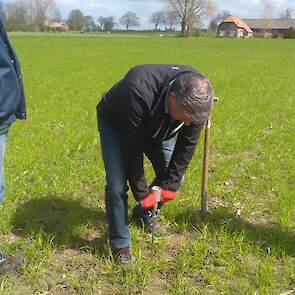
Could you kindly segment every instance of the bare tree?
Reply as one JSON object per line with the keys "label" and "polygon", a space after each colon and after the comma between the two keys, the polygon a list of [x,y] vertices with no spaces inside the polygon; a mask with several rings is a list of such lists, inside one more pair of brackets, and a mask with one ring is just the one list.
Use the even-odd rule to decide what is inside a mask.
{"label": "bare tree", "polygon": [[274,16],[274,5],[272,0],[264,0],[262,3],[263,8],[262,6],[261,17],[263,19],[272,19]]}
{"label": "bare tree", "polygon": [[113,30],[115,25],[116,25],[115,18],[113,16],[105,17],[101,16],[96,20],[98,21],[98,25],[100,28],[100,30],[108,31],[112,31]]}
{"label": "bare tree", "polygon": [[181,31],[183,36],[187,36],[190,35],[192,29],[195,23],[200,21],[200,18],[209,13],[212,14],[214,6],[212,0],[168,0],[168,2],[176,13],[181,25]]}
{"label": "bare tree", "polygon": [[225,10],[223,10],[223,11],[215,15],[213,19],[210,21],[209,25],[209,29],[212,31],[216,31],[217,27],[222,23],[225,18],[231,15],[229,11]]}
{"label": "bare tree", "polygon": [[157,30],[159,25],[167,23],[166,22],[166,15],[164,11],[160,11],[156,12],[151,15],[150,22],[154,24],[155,26],[155,28],[153,29]]}
{"label": "bare tree", "polygon": [[50,9],[54,7],[54,0],[34,0],[33,3],[34,3],[36,15],[35,18],[36,25],[39,31],[44,31],[45,26],[44,25],[49,8]]}
{"label": "bare tree", "polygon": [[123,15],[120,19],[119,21],[122,25],[126,26],[126,30],[127,30],[131,27],[134,27],[139,26],[139,17],[133,12],[129,11]]}
{"label": "bare tree", "polygon": [[166,13],[166,24],[168,27],[168,29],[172,31],[174,26],[175,26],[178,22],[177,12],[174,10],[170,8],[169,10],[169,7]]}
{"label": "bare tree", "polygon": [[4,8],[4,4],[3,1],[0,1],[0,17],[3,23],[6,23],[6,13]]}
{"label": "bare tree", "polygon": [[92,32],[96,29],[96,25],[94,20],[92,16],[91,15],[87,15],[84,17],[85,21],[85,30],[88,32]]}
{"label": "bare tree", "polygon": [[111,31],[113,30],[115,25],[116,25],[115,18],[112,16],[108,16],[110,17],[104,17],[103,20],[103,30],[106,31]]}
{"label": "bare tree", "polygon": [[70,11],[67,22],[71,30],[77,31],[81,31],[84,29],[85,23],[85,19],[83,13],[78,9],[74,9]]}
{"label": "bare tree", "polygon": [[25,31],[34,30],[35,25],[31,25],[33,21],[29,12],[29,7],[27,2],[23,1],[16,1],[18,2],[8,3],[7,2],[6,9],[7,18],[6,22],[7,30],[10,31]]}
{"label": "bare tree", "polygon": [[293,9],[289,8],[286,9],[286,10],[282,12],[279,18],[282,19],[292,19],[292,17]]}
{"label": "bare tree", "polygon": [[[36,16],[36,11],[35,4],[33,0],[22,0],[20,1],[24,3],[23,5],[26,6],[26,10],[27,9],[29,22],[34,23],[35,29],[36,31],[36,22],[35,24]],[[21,2],[19,1],[15,3]]]}
{"label": "bare tree", "polygon": [[100,28],[100,30],[103,30],[104,21],[104,17],[103,16],[99,16],[97,20],[98,24],[98,25]]}
{"label": "bare tree", "polygon": [[27,22],[27,7],[26,7],[24,2],[23,1],[19,1],[19,2],[7,4],[7,22],[10,24],[19,25],[23,24]]}
{"label": "bare tree", "polygon": [[274,5],[272,1],[273,0],[265,0],[262,2],[261,19],[261,27],[262,27],[264,32],[263,33],[264,37],[266,37],[271,36],[271,32],[268,31],[269,24],[269,20],[274,18]]}
{"label": "bare tree", "polygon": [[52,12],[50,17],[51,21],[58,22],[62,22],[62,16],[60,10],[58,8],[54,8],[52,11]]}

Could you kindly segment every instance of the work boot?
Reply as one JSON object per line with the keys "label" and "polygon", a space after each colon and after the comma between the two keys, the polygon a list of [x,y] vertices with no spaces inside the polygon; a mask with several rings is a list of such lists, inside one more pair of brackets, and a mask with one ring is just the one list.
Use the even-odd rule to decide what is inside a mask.
{"label": "work boot", "polygon": [[134,264],[136,261],[136,260],[131,251],[131,249],[130,245],[128,246],[123,248],[117,249],[113,249],[113,253],[115,257],[116,262],[120,265],[125,266]]}
{"label": "work boot", "polygon": [[5,260],[5,258],[3,252],[0,251],[0,266]]}
{"label": "work boot", "polygon": [[22,267],[25,267],[28,261],[27,257],[22,254],[19,254],[15,256],[4,256],[2,252],[0,252],[0,276],[3,275],[16,275],[20,273]]}
{"label": "work boot", "polygon": [[160,213],[160,209],[158,209],[154,214],[152,211],[143,209],[140,205],[136,205],[133,210],[133,219],[138,220],[142,222],[145,230],[149,232],[154,233],[158,235],[165,235],[167,232],[164,226],[161,225],[158,221]]}
{"label": "work boot", "polygon": [[164,226],[159,223],[156,217],[154,217],[153,220],[144,222],[144,227],[146,231],[153,233],[160,236],[168,234],[167,233],[167,231]]}

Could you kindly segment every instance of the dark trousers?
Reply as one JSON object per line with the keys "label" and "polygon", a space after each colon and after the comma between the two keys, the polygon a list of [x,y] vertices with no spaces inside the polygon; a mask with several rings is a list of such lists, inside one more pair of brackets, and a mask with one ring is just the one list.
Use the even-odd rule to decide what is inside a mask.
{"label": "dark trousers", "polygon": [[[113,128],[108,124],[102,120],[99,120],[99,128],[101,148],[106,174],[105,200],[107,216],[109,227],[109,236],[111,247],[116,249],[126,247],[131,243],[131,239],[128,224],[128,211],[127,196],[128,186],[123,161],[122,147],[118,130]],[[145,153],[151,162],[155,171],[156,177],[161,177],[165,172],[168,166],[174,149],[175,143],[175,139],[171,139],[157,144],[147,144],[146,147]]]}

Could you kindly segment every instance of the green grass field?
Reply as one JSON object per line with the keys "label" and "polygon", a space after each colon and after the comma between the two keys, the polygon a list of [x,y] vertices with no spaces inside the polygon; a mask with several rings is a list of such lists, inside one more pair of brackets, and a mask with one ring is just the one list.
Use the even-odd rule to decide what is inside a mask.
{"label": "green grass field", "polygon": [[[160,38],[114,38],[12,36],[12,42],[21,61],[25,84],[29,118],[24,122],[18,122],[11,128],[6,157],[7,197],[0,209],[0,235],[1,247],[7,254],[24,253],[28,258],[28,263],[17,276],[0,277],[0,294],[187,294],[290,294],[295,292],[295,68],[295,42],[291,40],[247,40]],[[114,264],[106,240],[106,220],[104,206],[104,172],[97,133],[95,106],[102,93],[125,74],[131,66],[144,63],[171,63],[192,65],[210,78],[220,99],[213,110],[213,118],[209,182],[211,215],[207,225],[198,226],[196,210],[200,203],[200,193],[203,138],[186,174],[186,181],[176,201],[167,204],[162,213],[162,222],[167,224],[169,236],[155,239],[153,246],[151,236],[135,226],[131,226],[133,241],[132,247],[138,260],[138,268],[124,270]],[[153,176],[150,165],[146,162],[146,170],[150,180]],[[135,203],[130,194],[130,210]]]}

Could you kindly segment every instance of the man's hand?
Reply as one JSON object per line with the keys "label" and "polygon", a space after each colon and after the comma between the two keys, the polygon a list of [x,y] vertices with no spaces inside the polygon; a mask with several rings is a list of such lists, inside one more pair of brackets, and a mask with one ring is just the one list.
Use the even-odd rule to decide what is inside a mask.
{"label": "man's hand", "polygon": [[[165,203],[176,198],[176,192],[170,191],[163,188],[157,187],[153,187],[148,195],[144,198],[139,201],[139,204],[145,209],[149,209],[151,208],[159,202],[161,203]],[[160,193],[160,197],[159,195]]]}
{"label": "man's hand", "polygon": [[161,203],[164,203],[168,201],[172,200],[176,198],[176,192],[170,191],[163,188],[161,188]]}
{"label": "man's hand", "polygon": [[148,209],[153,207],[158,201],[157,198],[158,192],[154,190],[151,190],[149,194],[144,198],[139,201],[139,203],[144,209]]}

